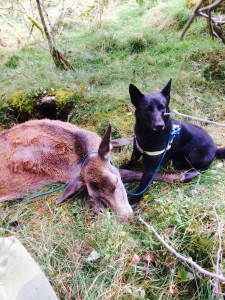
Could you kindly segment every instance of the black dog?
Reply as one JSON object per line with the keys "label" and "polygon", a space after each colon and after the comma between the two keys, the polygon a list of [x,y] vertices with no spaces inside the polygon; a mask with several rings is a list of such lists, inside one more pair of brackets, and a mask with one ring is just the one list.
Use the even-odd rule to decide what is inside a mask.
{"label": "black dog", "polygon": [[[130,168],[142,155],[144,167],[143,175],[136,193],[142,192],[149,182],[159,163],[161,157],[168,142],[169,136],[173,127],[180,126],[180,132],[173,140],[169,150],[167,152],[163,162],[172,160],[175,167],[179,169],[187,169],[185,177],[186,182],[199,174],[196,170],[207,169],[215,158],[225,159],[225,147],[218,149],[209,134],[203,129],[193,124],[172,119],[167,114],[169,110],[171,79],[161,92],[157,92],[143,95],[133,84],[130,84],[129,89],[131,100],[136,109],[135,111],[136,121],[134,131],[135,133],[133,151],[130,162],[125,167]],[[132,196],[130,204],[135,207],[141,199],[142,195]]]}

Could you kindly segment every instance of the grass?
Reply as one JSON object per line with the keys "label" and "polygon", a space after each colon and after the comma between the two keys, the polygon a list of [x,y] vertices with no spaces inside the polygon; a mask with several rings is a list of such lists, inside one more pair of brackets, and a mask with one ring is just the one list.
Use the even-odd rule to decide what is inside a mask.
{"label": "grass", "polygon": [[[216,254],[218,247],[217,224],[211,207],[216,203],[220,220],[224,225],[225,165],[215,161],[211,167],[190,183],[186,184],[167,184],[156,181],[145,195],[132,220],[126,223],[119,223],[114,215],[107,210],[95,217],[86,207],[87,194],[84,190],[78,196],[59,207],[54,204],[60,193],[34,200],[28,204],[16,208],[10,203],[3,203],[0,208],[2,236],[14,235],[21,241],[39,264],[49,279],[59,298],[64,300],[81,299],[150,299],[175,299],[210,300],[212,293],[210,279],[198,273],[192,268],[174,258],[138,220],[139,214],[150,224],[154,225],[158,232],[178,251],[184,255],[191,256],[201,265],[211,271],[215,271]],[[186,113],[222,122],[225,116],[224,93],[225,82],[224,55],[224,46],[209,39],[204,21],[200,20],[191,26],[184,41],[178,40],[183,25],[189,16],[190,10],[184,7],[183,1],[169,1],[165,0],[148,3],[139,8],[134,1],[127,1],[109,8],[100,28],[72,17],[65,20],[65,29],[57,38],[58,46],[75,68],[75,72],[56,70],[49,54],[43,47],[41,37],[35,32],[37,43],[33,40],[26,41],[24,29],[20,22],[14,24],[24,38],[19,50],[13,47],[14,35],[3,36],[6,46],[0,49],[0,64],[1,68],[0,81],[0,128],[10,127],[17,122],[16,116],[11,114],[8,100],[16,93],[21,90],[29,97],[46,90],[66,90],[78,95],[79,101],[74,101],[71,122],[95,131],[102,134],[109,120],[113,123],[113,137],[131,136],[133,131],[133,112],[128,93],[128,86],[131,82],[137,85],[144,93],[163,88],[170,78],[173,78],[171,108]],[[219,146],[224,145],[224,129],[213,126],[205,126]],[[117,166],[130,157],[132,147],[128,146],[112,155],[114,162]],[[98,260],[86,261],[93,249],[101,256]],[[135,264],[133,259],[137,255],[141,259]],[[7,31],[6,24],[2,24],[3,30]],[[13,227],[14,221],[18,221],[18,226]],[[128,188],[132,189],[135,185],[128,184]],[[11,23],[17,19],[9,17]],[[224,286],[220,286],[224,293]],[[221,268],[225,267],[223,262]]]}

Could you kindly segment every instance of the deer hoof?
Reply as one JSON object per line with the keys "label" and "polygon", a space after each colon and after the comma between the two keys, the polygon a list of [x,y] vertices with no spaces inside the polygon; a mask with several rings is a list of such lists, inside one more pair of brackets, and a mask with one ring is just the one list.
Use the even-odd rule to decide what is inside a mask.
{"label": "deer hoof", "polygon": [[199,172],[195,170],[191,170],[184,173],[184,178],[183,182],[186,183],[190,181],[194,178],[198,176],[199,174]]}

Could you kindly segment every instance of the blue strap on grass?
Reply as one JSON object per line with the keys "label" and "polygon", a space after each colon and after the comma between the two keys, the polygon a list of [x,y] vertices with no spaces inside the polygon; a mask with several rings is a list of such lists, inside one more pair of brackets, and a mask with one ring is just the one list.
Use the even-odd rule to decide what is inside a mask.
{"label": "blue strap on grass", "polygon": [[137,193],[130,192],[126,190],[127,194],[133,196],[139,196],[145,193],[146,189],[147,190],[154,180],[158,172],[164,158],[169,147],[171,142],[174,138],[176,136],[180,133],[180,126],[178,125],[173,125],[173,127],[170,133],[168,141],[165,149],[161,157],[157,167],[152,177],[147,185],[141,192]]}
{"label": "blue strap on grass", "polygon": [[[13,207],[16,207],[26,203],[29,202],[29,201],[42,196],[50,194],[63,189],[71,182],[68,182],[57,188],[53,189],[49,191],[44,192],[34,195],[22,200],[19,204],[13,205]],[[97,152],[95,151],[90,152],[86,153],[84,157],[83,157],[81,161],[81,165],[83,165],[87,157],[91,154],[96,154]]]}

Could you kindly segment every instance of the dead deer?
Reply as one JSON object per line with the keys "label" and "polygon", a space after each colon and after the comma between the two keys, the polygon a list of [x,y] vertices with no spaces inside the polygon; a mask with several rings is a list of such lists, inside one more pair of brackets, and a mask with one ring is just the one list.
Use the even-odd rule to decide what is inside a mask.
{"label": "dead deer", "polygon": [[118,170],[111,164],[109,159],[111,126],[109,125],[102,139],[95,133],[82,129],[69,123],[44,119],[46,120],[33,120],[16,126],[0,135],[0,175],[1,179],[0,184],[0,202],[21,198],[30,193],[48,184],[59,182],[70,182],[56,204],[61,203],[76,193],[82,187],[86,185],[89,195],[96,201],[101,201],[113,211],[123,218],[129,218],[132,214],[132,210],[128,202],[127,195]]}
{"label": "dead deer", "polygon": [[[94,202],[98,203],[102,202],[123,219],[129,218],[133,212],[129,204],[126,192],[122,181],[140,180],[142,173],[135,172],[128,170],[117,170],[110,162],[110,145],[111,125],[109,125],[102,139],[95,133],[79,128],[75,125],[60,121],[44,119],[45,120],[33,120],[13,127],[0,135],[0,202],[22,198],[28,194],[46,185],[61,182],[69,183],[63,193],[58,200],[57,204],[62,203],[75,194],[81,188],[86,186],[89,194]],[[179,181],[184,181],[183,175],[163,174],[158,174],[156,179],[168,182]],[[112,141],[112,146],[117,147],[129,143],[133,139],[120,139]]]}

